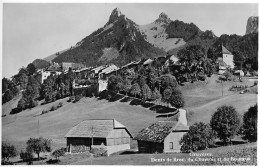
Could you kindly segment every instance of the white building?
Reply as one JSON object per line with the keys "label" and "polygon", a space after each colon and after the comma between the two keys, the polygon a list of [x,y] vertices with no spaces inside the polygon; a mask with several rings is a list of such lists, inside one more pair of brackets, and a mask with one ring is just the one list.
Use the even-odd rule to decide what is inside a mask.
{"label": "white building", "polygon": [[41,83],[43,83],[45,79],[47,79],[50,75],[54,74],[52,75],[59,75],[63,72],[56,70],[46,70],[41,72],[42,76]]}
{"label": "white building", "polygon": [[232,69],[234,68],[234,64],[233,59],[234,57],[230,51],[228,51],[222,44],[222,58],[223,60],[227,65],[228,66]]}

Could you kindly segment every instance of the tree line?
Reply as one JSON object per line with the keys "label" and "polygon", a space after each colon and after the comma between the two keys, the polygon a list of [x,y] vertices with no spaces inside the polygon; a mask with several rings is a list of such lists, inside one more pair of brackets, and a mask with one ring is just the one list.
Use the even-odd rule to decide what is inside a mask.
{"label": "tree line", "polygon": [[190,127],[188,133],[186,133],[180,141],[181,147],[181,152],[187,152],[203,150],[213,147],[215,147],[215,139],[218,138],[222,141],[224,145],[228,145],[232,144],[232,138],[236,135],[241,135],[242,139],[246,140],[250,142],[257,142],[257,112],[258,114],[257,104],[249,108],[247,112],[245,112],[241,120],[240,116],[234,107],[225,105],[218,107],[216,112],[212,116],[209,124],[201,122],[196,123]]}

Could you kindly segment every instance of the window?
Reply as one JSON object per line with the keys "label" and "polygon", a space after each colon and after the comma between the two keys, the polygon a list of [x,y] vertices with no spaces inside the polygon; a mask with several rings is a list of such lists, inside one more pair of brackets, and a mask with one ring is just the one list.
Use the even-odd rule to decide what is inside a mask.
{"label": "window", "polygon": [[170,142],[170,148],[172,151],[173,147],[173,142]]}

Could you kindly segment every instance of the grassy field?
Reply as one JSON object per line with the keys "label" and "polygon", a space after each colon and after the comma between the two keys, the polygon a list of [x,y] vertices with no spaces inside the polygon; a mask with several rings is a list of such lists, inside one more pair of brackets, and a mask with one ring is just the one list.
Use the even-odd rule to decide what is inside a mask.
{"label": "grassy field", "polygon": [[255,93],[256,87],[250,88],[250,90],[254,90],[249,93],[245,94],[239,94],[239,92],[227,91],[233,85],[246,85],[251,86],[255,83],[253,81],[235,82],[231,81],[223,83],[223,97],[222,94],[222,87],[221,83],[216,82],[218,76],[214,75],[212,77],[207,79],[207,82],[197,82],[194,84],[188,84],[181,88],[183,93],[186,104],[184,108],[185,109],[193,113],[191,120],[189,123],[191,125],[199,121],[205,122],[209,122],[212,114],[216,111],[219,106],[226,105],[231,105],[235,107],[237,111],[241,114],[248,110],[249,107],[255,105],[257,102],[257,94]]}
{"label": "grassy field", "polygon": [[[31,137],[43,136],[47,138],[51,138],[53,140],[54,146],[60,147],[61,146],[65,146],[66,141],[64,137],[68,130],[80,122],[86,119],[115,119],[125,125],[134,137],[142,128],[146,127],[156,121],[164,119],[162,118],[155,118],[158,114],[148,109],[144,108],[140,106],[133,106],[126,103],[118,102],[109,102],[106,100],[99,100],[95,98],[85,98],[81,99],[78,103],[67,103],[68,98],[54,102],[44,105],[40,105],[30,110],[26,110],[22,112],[15,115],[9,115],[2,118],[2,135],[4,140],[8,140],[13,142],[18,145],[18,148],[22,148],[25,146],[25,142]],[[52,105],[56,105],[60,102],[63,102],[63,106],[57,110],[51,112],[43,115],[40,113],[44,110],[50,109]],[[39,123],[39,129],[38,126],[38,121]]]}
{"label": "grassy field", "polygon": [[[2,118],[2,140],[8,140],[15,144],[18,150],[25,148],[26,141],[31,137],[35,137],[42,136],[46,138],[51,138],[53,142],[53,149],[66,146],[66,140],[64,137],[70,128],[82,121],[88,119],[115,119],[125,125],[134,137],[140,130],[156,121],[166,119],[165,117],[159,117],[164,113],[161,109],[160,113],[153,110],[157,107],[151,106],[147,107],[129,103],[131,102],[122,102],[122,99],[114,102],[110,102],[104,99],[100,100],[96,98],[83,98],[77,103],[67,102],[68,98],[62,99],[55,102],[43,105],[40,105],[32,109],[28,109],[20,113],[13,115],[9,115],[10,110],[16,106],[20,97],[18,96],[17,98],[2,106],[2,113],[7,115]],[[223,84],[224,96],[222,96],[222,85],[216,82],[217,76],[214,76],[205,82],[197,82],[193,84],[187,84],[181,88],[186,102],[185,109],[193,113],[189,123],[191,125],[196,122],[202,121],[208,123],[212,115],[218,107],[225,104],[234,106],[241,115],[251,106],[255,105],[257,101],[257,94],[253,93],[245,94],[240,94],[237,92],[228,91],[230,86],[238,84],[252,86],[253,82],[246,81],[241,83],[233,82],[227,82]],[[127,164],[132,164],[136,159],[148,158],[147,162],[153,156],[164,156],[162,155],[133,155],[129,156],[125,155],[118,156]],[[64,103],[62,107],[49,113],[41,115],[43,110],[49,110],[53,105],[55,106],[60,102]],[[131,141],[131,148],[136,150],[136,141]],[[112,160],[107,164],[117,164],[116,160]]]}

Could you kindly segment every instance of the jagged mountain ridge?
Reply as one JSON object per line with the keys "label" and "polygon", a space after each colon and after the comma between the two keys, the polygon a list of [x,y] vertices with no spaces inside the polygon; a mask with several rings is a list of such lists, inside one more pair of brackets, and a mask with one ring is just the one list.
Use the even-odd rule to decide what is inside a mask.
{"label": "jagged mountain ridge", "polygon": [[[107,23],[101,28],[86,37],[75,45],[75,46],[54,58],[53,61],[61,63],[60,62],[68,61],[85,63],[87,65],[97,65],[111,62],[117,64],[122,65],[134,60],[139,60],[143,58],[151,58],[164,55],[169,51],[175,48],[179,48],[194,39],[198,38],[207,31],[203,32],[193,23],[185,23],[178,20],[172,21],[165,13],[161,13],[158,19],[151,23],[146,25],[137,25],[136,23],[129,19],[116,8],[112,12]],[[206,40],[204,36],[202,40]]]}
{"label": "jagged mountain ridge", "polygon": [[112,12],[109,18],[109,20],[104,26],[83,39],[83,40],[76,44],[76,46],[54,58],[53,61],[60,63],[65,61],[78,62],[84,63],[90,66],[113,62],[114,64],[122,65],[134,60],[136,60],[147,57],[154,57],[167,54],[162,50],[155,47],[144,39],[144,35],[142,35],[137,27],[139,26],[124,15],[116,8]]}
{"label": "jagged mountain ridge", "polygon": [[258,17],[254,16],[252,16],[248,18],[246,29],[246,34],[254,33],[258,32]]}
{"label": "jagged mountain ridge", "polygon": [[[59,63],[64,62],[78,62],[83,63],[89,66],[93,66],[108,63],[114,63],[118,65],[123,65],[135,60],[139,60],[143,58],[151,58],[168,54],[174,54],[176,55],[179,50],[189,45],[200,44],[206,49],[213,48],[213,50],[219,45],[219,38],[211,30],[202,31],[193,23],[186,23],[178,20],[172,21],[165,13],[161,13],[155,21],[146,25],[137,25],[136,23],[129,19],[116,8],[112,12],[107,23],[102,27],[80,41],[73,47],[62,53],[52,60]],[[248,58],[257,57],[258,46],[254,46],[259,42],[257,42],[258,36],[254,35],[248,35],[247,37],[235,38],[231,36],[224,38],[220,38],[221,40],[225,39],[225,43],[227,43],[227,47],[232,52],[237,49],[244,53]],[[239,42],[239,47],[235,46],[236,40]],[[229,47],[229,43],[232,43],[232,47]],[[246,46],[241,45],[246,43]]]}

